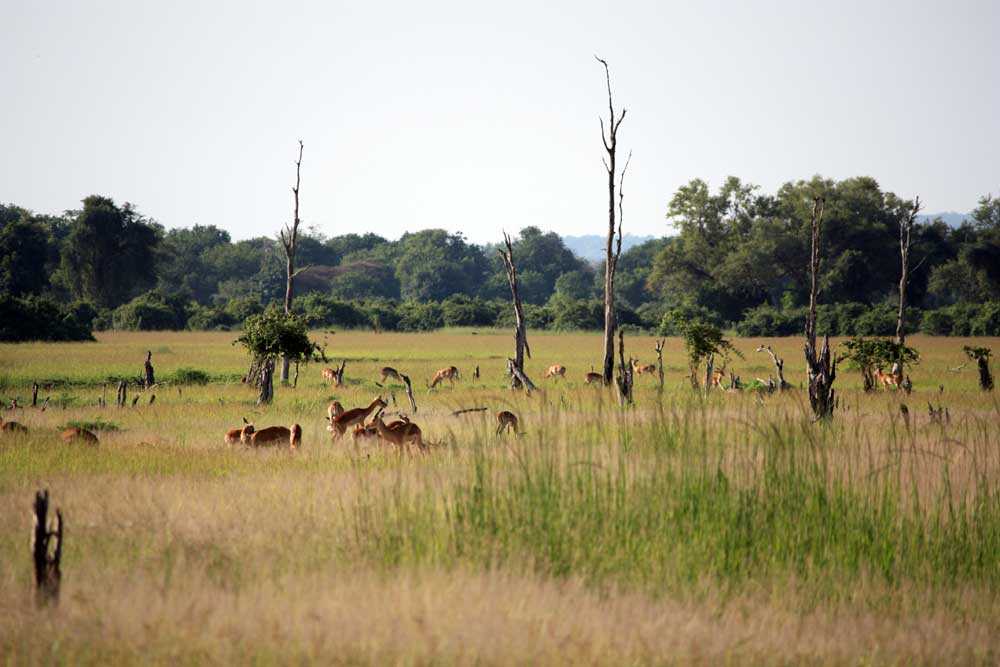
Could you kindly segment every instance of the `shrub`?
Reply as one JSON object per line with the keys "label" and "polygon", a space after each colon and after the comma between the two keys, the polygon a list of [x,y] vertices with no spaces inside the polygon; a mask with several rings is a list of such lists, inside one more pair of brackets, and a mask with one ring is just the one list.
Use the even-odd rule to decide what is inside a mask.
{"label": "shrub", "polygon": [[781,310],[765,304],[744,312],[743,318],[736,326],[737,335],[748,337],[761,336],[787,336],[801,333],[804,329],[804,322],[805,318],[803,309]]}
{"label": "shrub", "polygon": [[114,310],[112,316],[112,324],[115,329],[124,330],[180,330],[187,327],[187,301],[182,295],[168,295],[156,289],[138,296]]}
{"label": "shrub", "polygon": [[353,303],[338,300],[328,296],[316,293],[311,293],[294,301],[294,311],[301,315],[307,326],[313,328],[325,326],[339,326],[345,328],[354,328],[367,327],[370,323],[370,318],[365,312]]}
{"label": "shrub", "polygon": [[598,330],[603,328],[603,303],[595,299],[585,300],[555,298],[550,301],[549,307],[553,314],[552,328],[560,331],[573,330]]}
{"label": "shrub", "polygon": [[171,381],[176,384],[205,385],[210,382],[210,375],[204,371],[198,369],[187,367],[183,367],[177,369],[170,377]]}
{"label": "shrub", "polygon": [[65,307],[50,299],[38,296],[19,298],[5,295],[0,297],[0,341],[9,341],[13,342],[37,340],[52,341],[69,341],[92,340],[90,324],[87,320],[93,321],[92,313],[94,309],[83,304],[76,304]]}
{"label": "shrub", "polygon": [[683,335],[685,324],[692,322],[700,322],[720,328],[725,324],[722,317],[717,313],[697,304],[687,302],[668,308],[659,322],[658,334],[662,336],[672,336]]}
{"label": "shrub", "polygon": [[499,311],[498,304],[462,295],[453,295],[441,302],[443,321],[446,326],[491,326],[495,323]]}
{"label": "shrub", "polygon": [[440,328],[444,325],[443,312],[440,304],[435,302],[406,301],[398,305],[399,320],[398,329],[404,331],[428,331]]}

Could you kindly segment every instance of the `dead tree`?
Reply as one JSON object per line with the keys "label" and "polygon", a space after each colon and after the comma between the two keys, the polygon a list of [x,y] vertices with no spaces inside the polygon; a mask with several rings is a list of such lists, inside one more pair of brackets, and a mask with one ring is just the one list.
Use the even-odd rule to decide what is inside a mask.
{"label": "dead tree", "polygon": [[836,376],[836,360],[832,359],[829,344],[829,336],[825,334],[822,350],[816,350],[816,319],[818,288],[818,276],[820,264],[820,236],[824,202],[823,197],[815,197],[811,221],[810,292],[810,300],[805,332],[806,337],[805,354],[808,372],[808,381],[810,405],[817,419],[826,420],[831,418],[835,404],[835,392],[832,386]]}
{"label": "dead tree", "polygon": [[275,359],[271,357],[264,358],[259,367],[259,380],[257,384],[259,389],[257,405],[266,405],[271,403],[273,399],[273,375],[275,367]]}
{"label": "dead tree", "polygon": [[[514,262],[511,238],[504,232],[504,247],[498,250],[503,262],[511,292],[515,318],[515,350],[514,363],[519,372],[523,374],[525,353],[529,359],[531,354],[526,335],[526,327],[522,303],[520,298],[517,271]],[[511,387],[515,389],[520,388],[521,382],[516,374],[511,374]]]}
{"label": "dead tree", "polygon": [[337,369],[333,369],[333,377],[335,386],[339,387],[343,386],[345,368],[346,366],[346,359],[344,359],[341,364]]}
{"label": "dead tree", "polygon": [[965,346],[963,350],[969,358],[977,362],[979,377],[979,383],[981,391],[992,391],[994,388],[994,381],[989,364],[989,360],[992,352],[990,348],[984,347],[975,347]]}
{"label": "dead tree", "polygon": [[[303,143],[300,139],[298,160],[296,162],[296,178],[295,185],[292,189],[294,200],[294,211],[291,225],[286,224],[284,229],[280,230],[280,239],[286,256],[286,288],[284,300],[284,311],[286,315],[291,313],[292,303],[294,292],[294,279],[302,269],[296,271],[295,264],[298,230],[300,222],[299,209],[300,172],[303,149]],[[290,359],[283,355],[280,380],[282,384],[288,384]]]}
{"label": "dead tree", "polygon": [[654,348],[657,355],[658,377],[658,391],[662,392],[664,388],[664,378],[663,355],[663,350],[665,339],[659,339],[656,343]]}
{"label": "dead tree", "polygon": [[[618,200],[619,214],[616,246],[616,218],[615,214],[616,194],[616,166],[617,134],[627,110],[623,108],[617,116],[614,107],[608,62],[594,55],[596,59],[604,66],[606,78],[609,108],[609,123],[606,129],[602,117],[600,120],[602,143],[607,154],[606,158],[602,158],[608,177],[609,209],[608,231],[605,252],[604,299],[604,356],[602,378],[606,386],[611,384],[614,373],[614,361],[615,333],[617,326],[614,298],[614,282],[622,244],[621,211],[622,195],[619,188],[619,196]],[[627,160],[620,177],[623,182],[629,160]]]}
{"label": "dead tree", "polygon": [[413,413],[416,414],[418,410],[413,393],[411,380],[407,375],[401,374],[399,376],[405,386],[405,391]]}
{"label": "dead tree", "polygon": [[37,382],[33,382],[32,387],[32,394],[31,405],[33,408],[37,407],[37,398],[38,394],[39,386]]}
{"label": "dead tree", "polygon": [[774,353],[773,349],[768,345],[761,345],[755,350],[758,352],[767,352],[772,359],[775,368],[778,381],[777,387],[779,391],[783,391],[791,386],[785,380],[783,372],[784,361]]}
{"label": "dead tree", "polygon": [[[899,240],[901,264],[901,275],[899,285],[899,302],[896,329],[896,342],[901,345],[905,344],[905,314],[907,286],[909,279],[909,257],[912,230],[916,217],[921,209],[920,200],[918,196],[912,204],[901,215],[899,221]],[[902,373],[902,363],[898,373]]]}
{"label": "dead tree", "polygon": [[624,343],[623,339],[624,331],[618,330],[618,347],[619,365],[616,380],[620,405],[624,406],[632,404],[633,400],[633,361],[630,356],[627,364],[624,355]]}
{"label": "dead tree", "polygon": [[56,509],[54,521],[50,522],[48,518],[49,502],[49,493],[47,489],[36,493],[33,509],[33,525],[31,545],[36,584],[36,601],[39,606],[58,603],[61,583],[61,558],[63,542],[63,520],[60,509]]}
{"label": "dead tree", "polygon": [[121,408],[125,407],[127,400],[127,382],[124,380],[120,380],[117,387],[116,402],[116,406]]}
{"label": "dead tree", "polygon": [[144,365],[144,388],[147,389],[151,388],[155,383],[154,369],[151,362],[151,351],[147,351],[147,356]]}
{"label": "dead tree", "polygon": [[[522,370],[518,369],[514,359],[508,358],[507,361],[507,371],[511,378],[511,387],[523,387],[528,394],[536,390],[536,387],[530,379],[526,376]],[[515,385],[514,379],[518,381],[518,385]]]}

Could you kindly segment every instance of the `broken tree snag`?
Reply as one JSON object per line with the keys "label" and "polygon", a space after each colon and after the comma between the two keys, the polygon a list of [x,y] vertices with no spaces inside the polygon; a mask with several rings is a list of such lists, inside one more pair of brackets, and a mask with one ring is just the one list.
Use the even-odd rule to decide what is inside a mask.
{"label": "broken tree snag", "polygon": [[63,541],[63,521],[60,509],[56,511],[54,521],[50,523],[48,518],[49,502],[49,490],[37,491],[33,511],[32,553],[36,584],[36,601],[39,606],[58,603],[61,580],[61,571],[60,567]]}
{"label": "broken tree snag", "polygon": [[658,377],[659,384],[658,385],[658,391],[662,393],[664,386],[663,350],[665,339],[658,339],[654,348],[657,355]]}
{"label": "broken tree snag", "polygon": [[127,401],[127,381],[123,379],[119,381],[117,389],[116,402],[116,406],[120,408],[124,408]]}
{"label": "broken tree snag", "polygon": [[275,367],[275,360],[272,356],[263,360],[260,366],[260,372],[258,384],[259,390],[257,405],[263,405],[270,404],[273,399],[273,374]]}
{"label": "broken tree snag", "polygon": [[32,390],[31,407],[33,408],[37,407],[37,398],[38,394],[39,386],[37,382],[33,382],[32,386]]}
{"label": "broken tree snag", "polygon": [[[504,232],[504,247],[498,250],[503,262],[511,292],[515,318],[515,350],[514,363],[517,369],[523,374],[525,353],[529,359],[531,355],[526,336],[526,327],[521,298],[519,292],[519,287],[516,267],[514,262],[511,238]],[[511,375],[512,389],[520,388],[520,381],[516,375]]]}
{"label": "broken tree snag", "polygon": [[706,394],[710,391],[713,385],[712,382],[714,374],[714,355],[710,354],[707,359],[705,378],[704,387]]}
{"label": "broken tree snag", "polygon": [[[537,388],[528,377],[519,369],[515,365],[514,359],[508,358],[507,361],[507,370],[512,379],[511,384],[512,389],[516,386],[524,388],[529,394]],[[519,384],[515,385],[515,378]]]}
{"label": "broken tree snag", "polygon": [[822,350],[816,350],[816,319],[818,288],[818,277],[820,262],[820,235],[824,201],[823,197],[815,197],[811,221],[810,291],[810,300],[806,323],[806,336],[805,351],[810,405],[817,420],[826,420],[831,419],[835,405],[835,392],[832,386],[836,376],[836,361],[831,357],[828,334],[824,339]]}
{"label": "broken tree snag", "polygon": [[[409,402],[413,413],[416,414],[418,410],[413,393],[411,380],[408,375],[400,374],[399,377],[404,383],[407,396]],[[395,396],[393,393],[393,402],[395,405]]]}
{"label": "broken tree snag", "polygon": [[[284,313],[287,315],[291,314],[292,303],[294,292],[294,279],[303,269],[295,270],[295,260],[297,248],[297,236],[300,223],[299,208],[300,175],[303,150],[303,142],[299,140],[299,153],[296,163],[296,177],[295,184],[292,189],[294,200],[294,207],[292,224],[288,224],[279,232],[280,240],[286,256],[286,288],[284,300]],[[283,385],[288,384],[290,361],[287,356],[283,356],[281,369],[280,380]]]}
{"label": "broken tree snag", "polygon": [[334,382],[337,387],[343,386],[344,374],[345,369],[346,365],[346,359],[344,359],[339,367],[333,371],[333,376]]}
{"label": "broken tree snag", "polygon": [[[606,129],[602,118],[600,118],[602,141],[607,156],[602,158],[608,177],[609,209],[608,215],[609,219],[605,255],[604,296],[604,340],[603,381],[606,386],[612,383],[614,372],[614,340],[617,324],[614,306],[614,283],[618,259],[621,253],[622,235],[620,214],[617,227],[617,248],[614,248],[616,233],[615,206],[616,192],[616,167],[617,133],[627,111],[624,107],[618,115],[614,108],[609,66],[606,61],[595,55],[595,59],[602,64],[605,70],[609,109],[609,123]],[[628,159],[620,177],[623,182],[628,163]],[[619,194],[619,215],[621,212],[621,194]]]}
{"label": "broken tree snag", "polygon": [[912,230],[915,220],[921,209],[920,198],[916,197],[913,203],[906,206],[900,214],[899,223],[899,240],[901,264],[901,275],[899,285],[899,301],[896,330],[896,342],[901,345],[905,344],[905,318],[906,294],[909,277],[909,257]]}
{"label": "broken tree snag", "polygon": [[782,358],[777,357],[770,345],[761,345],[755,350],[758,352],[767,352],[770,356],[775,367],[778,380],[778,388],[780,392],[790,387],[784,378],[783,371],[784,362]]}
{"label": "broken tree snag", "polygon": [[618,344],[619,366],[616,381],[620,405],[624,406],[633,403],[633,398],[632,390],[633,386],[633,366],[632,359],[626,364],[624,356],[624,350],[623,331],[618,329]]}
{"label": "broken tree snag", "polygon": [[480,377],[480,368],[478,364],[475,368],[473,375],[473,378],[478,380]]}
{"label": "broken tree snag", "polygon": [[155,384],[154,369],[151,360],[151,351],[147,351],[147,356],[144,365],[144,388],[147,389],[151,388]]}

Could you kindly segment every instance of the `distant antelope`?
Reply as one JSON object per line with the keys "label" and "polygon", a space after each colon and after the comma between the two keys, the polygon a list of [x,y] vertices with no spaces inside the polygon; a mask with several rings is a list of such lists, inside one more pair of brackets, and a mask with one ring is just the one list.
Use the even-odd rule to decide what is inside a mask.
{"label": "distant antelope", "polygon": [[395,369],[387,366],[380,369],[380,373],[381,381],[383,384],[388,380],[386,379],[392,378],[398,381],[403,382],[402,378],[399,372]]}
{"label": "distant antelope", "polygon": [[881,382],[884,387],[888,389],[890,387],[898,389],[901,381],[899,375],[892,373],[885,373],[880,368],[876,368],[874,376],[875,376],[876,381]]}
{"label": "distant antelope", "polygon": [[430,384],[430,388],[434,388],[438,384],[447,379],[454,386],[454,379],[459,379],[459,372],[458,368],[454,366],[452,366],[438,370],[434,375]]}
{"label": "distant antelope", "polygon": [[566,369],[564,365],[558,364],[554,364],[547,369],[542,375],[543,379],[552,378],[558,377],[565,378]]}
{"label": "distant antelope", "polygon": [[0,431],[7,433],[16,433],[23,434],[28,433],[28,428],[19,423],[11,421],[4,421],[2,415],[0,415]]}
{"label": "distant antelope", "polygon": [[496,413],[497,428],[496,433],[498,436],[506,430],[513,430],[515,436],[519,435],[519,422],[517,417],[513,412],[507,411],[501,411]]}
{"label": "distant antelope", "polygon": [[427,451],[427,446],[422,439],[422,432],[418,425],[412,422],[407,422],[395,428],[389,428],[382,420],[380,415],[375,420],[374,424],[380,438],[399,447],[401,450],[409,444],[415,444],[422,451]]}
{"label": "distant antelope", "polygon": [[722,382],[725,378],[725,374],[724,370],[717,370],[712,373],[710,380],[710,387],[718,387],[722,388]]}
{"label": "distant antelope", "polygon": [[346,411],[330,420],[330,429],[334,439],[344,435],[349,427],[359,424],[363,424],[372,413],[378,408],[385,408],[388,404],[380,395],[374,399],[370,405],[365,408],[356,408]]}
{"label": "distant antelope", "polygon": [[632,359],[632,366],[633,370],[637,375],[641,375],[647,373],[651,374],[657,372],[657,366],[653,364],[643,365],[639,363],[637,359]]}
{"label": "distant antelope", "polygon": [[[245,442],[244,430],[249,423],[244,416],[243,419],[243,427],[228,430],[224,438],[224,443],[228,445],[233,445],[241,442]],[[252,433],[252,426],[251,431]]]}
{"label": "distant antelope", "polygon": [[64,442],[69,443],[80,441],[96,445],[100,443],[96,435],[88,430],[77,427],[72,427],[62,432],[61,437]]}
{"label": "distant antelope", "polygon": [[586,374],[585,379],[585,383],[589,385],[595,383],[603,383],[603,375],[592,371]]}
{"label": "distant antelope", "polygon": [[323,379],[332,382],[336,380],[336,373],[335,369],[327,367],[322,370],[322,375]]}
{"label": "distant antelope", "polygon": [[273,426],[254,431],[249,438],[249,445],[256,447],[273,445],[288,442],[291,449],[296,449],[301,443],[301,427],[297,424],[293,424],[291,427]]}

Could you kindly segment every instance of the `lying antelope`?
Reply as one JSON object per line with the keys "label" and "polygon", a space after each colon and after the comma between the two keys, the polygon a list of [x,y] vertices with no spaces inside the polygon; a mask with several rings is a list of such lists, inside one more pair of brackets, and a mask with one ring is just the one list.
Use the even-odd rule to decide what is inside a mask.
{"label": "lying antelope", "polygon": [[459,370],[454,365],[446,368],[438,370],[434,375],[430,384],[430,388],[434,388],[438,384],[447,379],[453,386],[455,379],[459,379]]}
{"label": "lying antelope", "polygon": [[507,411],[501,411],[496,413],[497,428],[496,433],[498,436],[506,430],[513,430],[515,436],[519,435],[519,423],[518,418],[513,412]]}
{"label": "lying antelope", "polygon": [[409,444],[414,444],[422,451],[427,451],[427,445],[423,442],[421,429],[414,422],[406,422],[394,428],[389,428],[383,421],[380,415],[373,421],[380,438],[399,447],[401,450]]}
{"label": "lying antelope", "polygon": [[291,427],[273,426],[254,431],[249,435],[248,444],[255,447],[272,445],[287,441],[291,449],[296,449],[301,443],[301,426],[294,423]]}
{"label": "lying antelope", "polygon": [[386,366],[380,369],[380,375],[382,384],[386,383],[387,379],[392,378],[400,382],[403,382],[401,375],[397,370],[391,367]]}
{"label": "lying antelope", "polygon": [[564,365],[558,364],[554,364],[547,369],[542,375],[543,379],[554,378],[556,377],[565,378],[566,369]]}
{"label": "lying antelope", "polygon": [[631,363],[634,372],[638,375],[647,374],[645,373],[654,374],[657,370],[657,366],[653,364],[644,365],[639,363],[637,359],[633,359]]}
{"label": "lying antelope", "polygon": [[242,443],[246,444],[246,435],[245,430],[248,425],[250,428],[250,433],[253,433],[253,428],[246,419],[247,418],[243,417],[243,427],[228,430],[224,438],[224,444],[231,445]]}
{"label": "lying antelope", "polygon": [[0,432],[9,433],[15,433],[24,434],[28,433],[27,427],[17,422],[9,421],[5,421],[0,414]]}
{"label": "lying antelope", "polygon": [[61,433],[61,437],[64,442],[69,443],[80,441],[96,445],[100,443],[96,435],[88,430],[77,427],[72,427],[65,430]]}
{"label": "lying antelope", "polygon": [[380,395],[374,399],[370,405],[365,408],[356,408],[346,411],[339,415],[329,419],[330,423],[329,431],[331,431],[333,438],[338,438],[344,435],[349,427],[359,424],[363,424],[374,411],[378,408],[385,408],[388,404]]}

